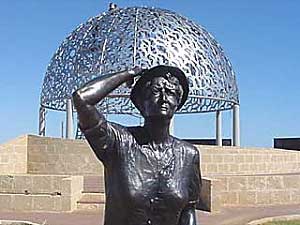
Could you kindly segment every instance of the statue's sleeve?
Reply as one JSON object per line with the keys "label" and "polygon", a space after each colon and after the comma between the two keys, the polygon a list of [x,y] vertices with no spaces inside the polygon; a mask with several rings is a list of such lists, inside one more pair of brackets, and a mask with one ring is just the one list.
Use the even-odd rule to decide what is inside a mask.
{"label": "statue's sleeve", "polygon": [[200,196],[201,187],[202,185],[201,180],[200,163],[200,159],[199,152],[196,148],[195,153],[193,158],[192,167],[192,173],[190,185],[189,190],[189,204],[194,206],[198,203]]}
{"label": "statue's sleeve", "polygon": [[91,128],[83,131],[84,134],[91,147],[95,153],[99,160],[101,160],[104,164],[109,160],[112,158],[116,151],[120,148],[122,137],[122,130],[124,130],[123,126],[106,121],[104,123],[102,120],[102,122]]}

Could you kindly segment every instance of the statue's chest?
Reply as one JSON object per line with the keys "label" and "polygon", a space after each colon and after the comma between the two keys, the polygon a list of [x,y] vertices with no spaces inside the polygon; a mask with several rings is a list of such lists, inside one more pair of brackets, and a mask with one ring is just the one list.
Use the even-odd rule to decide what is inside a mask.
{"label": "statue's chest", "polygon": [[166,146],[166,149],[153,149],[153,146],[145,145],[132,145],[127,155],[123,157],[122,169],[124,172],[124,176],[130,191],[129,195],[132,200],[136,202],[151,201],[153,198],[156,202],[160,202],[159,206],[163,206],[163,202],[171,201],[180,204],[186,201],[187,195],[186,191],[188,188],[188,180],[186,174],[186,167],[183,166],[183,160],[180,153],[180,149],[173,145]]}
{"label": "statue's chest", "polygon": [[175,150],[173,145],[160,146],[143,145],[133,144],[130,150],[124,160],[126,163],[124,166],[127,171],[133,175],[130,178],[135,182],[139,179],[139,182],[144,183],[144,181],[160,182],[163,180],[167,181],[173,179],[178,168],[176,168],[176,159]]}

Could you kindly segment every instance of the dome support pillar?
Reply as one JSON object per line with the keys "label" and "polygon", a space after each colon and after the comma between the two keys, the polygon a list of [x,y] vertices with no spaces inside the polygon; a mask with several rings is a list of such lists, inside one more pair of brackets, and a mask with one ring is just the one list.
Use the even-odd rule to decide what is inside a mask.
{"label": "dome support pillar", "polygon": [[42,106],[40,106],[39,111],[39,127],[38,134],[42,136],[45,136],[46,132],[46,109]]}
{"label": "dome support pillar", "polygon": [[175,120],[174,115],[173,117],[170,121],[169,131],[170,135],[174,135],[174,124]]}
{"label": "dome support pillar", "polygon": [[217,110],[219,111],[216,111],[216,145],[218,146],[222,146],[222,116],[221,111]]}
{"label": "dome support pillar", "polygon": [[66,110],[66,138],[68,139],[72,139],[73,137],[73,108],[72,101],[71,99],[67,99]]}
{"label": "dome support pillar", "polygon": [[240,106],[237,104],[236,103],[233,107],[233,146],[240,146]]}

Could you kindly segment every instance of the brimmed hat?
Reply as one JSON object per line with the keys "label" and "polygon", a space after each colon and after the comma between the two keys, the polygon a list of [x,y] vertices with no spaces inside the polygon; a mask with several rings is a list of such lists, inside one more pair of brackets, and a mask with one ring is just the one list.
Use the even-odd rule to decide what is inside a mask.
{"label": "brimmed hat", "polygon": [[183,71],[176,67],[161,65],[160,65],[147,70],[146,70],[138,80],[134,86],[131,92],[130,98],[134,105],[140,110],[138,100],[141,100],[142,96],[144,96],[145,84],[149,81],[156,77],[163,77],[167,74],[170,73],[170,74],[178,79],[180,84],[181,85],[183,90],[183,94],[180,102],[177,109],[178,110],[182,107],[187,99],[189,91],[189,87],[187,79]]}

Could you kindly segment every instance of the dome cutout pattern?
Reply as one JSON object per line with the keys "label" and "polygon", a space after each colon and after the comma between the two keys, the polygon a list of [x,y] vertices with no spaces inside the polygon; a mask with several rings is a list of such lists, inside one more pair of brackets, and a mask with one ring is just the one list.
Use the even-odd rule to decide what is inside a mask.
{"label": "dome cutout pattern", "polygon": [[[235,75],[231,65],[224,53],[222,48],[212,36],[202,27],[190,20],[176,13],[164,9],[141,7],[129,7],[127,8],[118,8],[94,17],[77,27],[62,43],[52,58],[46,72],[41,95],[41,105],[47,108],[58,110],[65,110],[66,99],[71,97],[72,92],[93,78],[109,73],[131,68],[137,65],[148,68],[158,65],[165,65],[176,66],[183,70],[188,78],[190,90],[188,100],[178,113],[197,113],[231,109],[234,104],[239,104],[238,91]],[[112,93],[97,106],[108,114],[138,114],[137,110],[129,99],[131,88],[124,84]]]}

